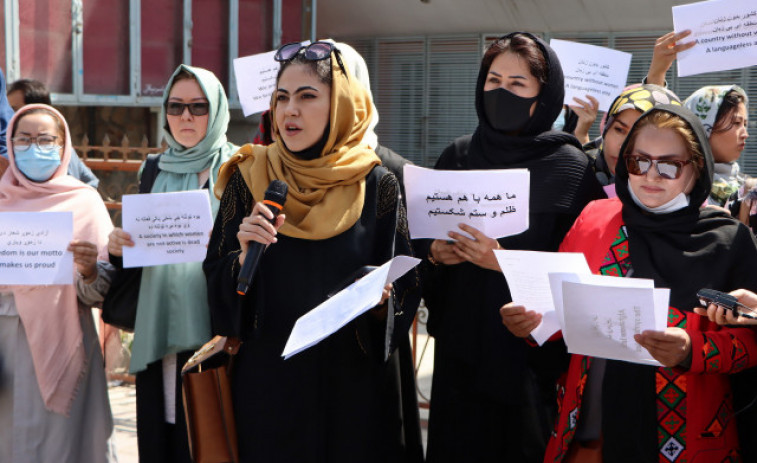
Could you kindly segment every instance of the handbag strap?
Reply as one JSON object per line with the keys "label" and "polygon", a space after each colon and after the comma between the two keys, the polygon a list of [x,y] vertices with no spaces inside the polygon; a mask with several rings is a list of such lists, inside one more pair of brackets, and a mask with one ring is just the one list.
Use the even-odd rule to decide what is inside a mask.
{"label": "handbag strap", "polygon": [[159,162],[162,153],[157,154],[152,154],[148,155],[143,168],[140,179],[138,193],[150,193],[157,177],[160,171]]}

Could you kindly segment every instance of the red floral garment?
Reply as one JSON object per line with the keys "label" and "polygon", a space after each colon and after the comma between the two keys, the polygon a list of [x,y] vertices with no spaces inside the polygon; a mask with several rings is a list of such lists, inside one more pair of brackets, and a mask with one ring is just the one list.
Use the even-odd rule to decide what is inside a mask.
{"label": "red floral garment", "polygon": [[[666,463],[727,462],[740,461],[728,374],[738,372],[757,363],[757,338],[753,330],[746,328],[725,328],[712,323],[705,317],[671,307],[669,311],[668,326],[686,328],[692,343],[692,363],[690,369],[657,367],[656,382],[658,426],[658,461]],[[632,269],[626,230],[621,218],[621,202],[616,199],[591,202],[583,211],[561,245],[560,252],[583,252],[591,269],[598,274],[624,276]],[[545,456],[544,462],[561,462],[568,451],[580,418],[581,400],[592,358],[573,354],[569,368],[558,387],[558,417]]]}

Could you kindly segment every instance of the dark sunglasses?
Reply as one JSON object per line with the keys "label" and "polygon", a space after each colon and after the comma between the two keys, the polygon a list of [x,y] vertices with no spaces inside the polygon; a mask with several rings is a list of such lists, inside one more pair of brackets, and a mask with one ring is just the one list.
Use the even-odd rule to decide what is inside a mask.
{"label": "dark sunglasses", "polygon": [[189,110],[190,114],[194,116],[203,116],[208,114],[210,105],[208,102],[198,102],[190,103],[172,102],[170,101],[166,103],[166,114],[173,116],[181,116],[184,112],[185,108]]}
{"label": "dark sunglasses", "polygon": [[304,48],[304,58],[311,61],[317,61],[325,59],[329,57],[332,51],[336,49],[333,43],[318,41],[305,46],[298,42],[294,42],[286,44],[280,47],[274,55],[274,59],[279,62],[283,62],[291,60],[293,58]]}
{"label": "dark sunglasses", "polygon": [[332,42],[317,41],[306,46],[298,42],[294,42],[283,45],[277,50],[274,56],[274,60],[278,62],[285,62],[291,60],[296,56],[304,49],[303,55],[306,60],[313,61],[319,61],[328,58],[333,51],[339,66],[343,73],[347,76],[346,70],[342,62],[339,50]]}
{"label": "dark sunglasses", "polygon": [[688,164],[693,162],[692,158],[686,161],[672,160],[654,160],[644,156],[638,155],[632,155],[625,158],[626,164],[629,174],[638,175],[645,175],[654,164],[658,173],[662,178],[669,179],[676,179],[681,176],[683,168]]}

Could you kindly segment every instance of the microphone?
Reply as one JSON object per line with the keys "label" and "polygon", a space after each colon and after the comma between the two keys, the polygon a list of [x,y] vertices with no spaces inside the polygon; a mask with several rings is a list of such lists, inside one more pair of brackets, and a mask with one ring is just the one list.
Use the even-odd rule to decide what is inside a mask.
{"label": "microphone", "polygon": [[[251,285],[253,277],[265,247],[263,244],[255,241],[250,241],[246,258],[238,276],[237,294],[245,295]],[[288,185],[284,182],[280,180],[273,180],[265,192],[263,204],[264,203],[273,214],[272,224],[282,209],[287,197],[288,189]]]}

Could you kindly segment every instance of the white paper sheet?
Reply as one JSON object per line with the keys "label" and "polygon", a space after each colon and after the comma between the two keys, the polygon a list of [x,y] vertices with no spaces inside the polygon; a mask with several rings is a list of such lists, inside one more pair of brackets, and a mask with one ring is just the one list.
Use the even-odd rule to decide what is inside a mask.
{"label": "white paper sheet", "polygon": [[72,253],[66,250],[73,237],[73,212],[0,212],[0,285],[64,285],[73,284],[74,269]]}
{"label": "white paper sheet", "polygon": [[122,196],[122,226],[124,231],[129,232],[136,246],[123,248],[123,263],[125,268],[150,266],[203,261],[206,255],[209,236],[213,223],[208,190],[193,190],[180,192],[126,195]]}
{"label": "white paper sheet", "polygon": [[570,353],[572,353],[657,366],[661,365],[648,352],[634,340],[633,336],[645,330],[664,330],[667,325],[667,315],[669,290],[644,287],[632,287],[628,285],[644,280],[610,277],[605,277],[602,285],[580,282],[562,281],[563,314],[564,318],[563,337]]}
{"label": "white paper sheet", "polygon": [[542,323],[530,334],[540,346],[554,334],[562,328],[555,311],[555,306],[550,289],[549,273],[568,272],[591,275],[590,269],[583,254],[579,253],[569,253],[526,251],[494,250],[495,255],[508,284],[512,298],[514,302],[538,313],[542,314]]}
{"label": "white paper sheet", "polygon": [[428,238],[449,240],[448,232],[453,231],[463,234],[457,224],[464,223],[477,229],[493,239],[519,234],[528,229],[529,217],[530,172],[526,169],[450,171],[428,169],[406,164],[404,168],[404,181],[408,212],[408,222],[411,238]]}
{"label": "white paper sheet", "polygon": [[299,318],[295,324],[283,351],[282,356],[286,359],[306,349],[315,345],[379,303],[385,286],[400,277],[420,263],[420,259],[407,256],[397,256],[322,303]]}
{"label": "white paper sheet", "polygon": [[[276,78],[280,65],[274,58],[276,50],[272,51],[238,58],[233,60],[237,91],[244,116],[265,111],[269,109],[272,94],[276,87]],[[311,41],[304,41],[302,45],[307,45]]]}
{"label": "white paper sheet", "polygon": [[565,96],[564,103],[569,105],[576,104],[572,97],[577,97],[587,101],[586,94],[591,95],[599,101],[599,110],[608,111],[612,102],[621,92],[626,85],[632,54],[604,47],[575,42],[556,39],[552,39],[549,44],[557,54],[564,73]]}
{"label": "white paper sheet", "polygon": [[674,30],[678,32],[688,29],[693,33],[683,41],[697,41],[695,47],[677,54],[678,77],[682,77],[702,73],[744,68],[757,64],[757,3],[753,0],[711,0],[672,7]]}
{"label": "white paper sheet", "polygon": [[602,275],[569,273],[556,272],[548,274],[550,289],[553,300],[558,321],[561,327],[565,327],[565,318],[563,300],[563,281],[577,283],[592,284],[597,286],[601,286],[605,285],[613,287],[644,288],[654,288],[654,281],[649,279],[627,278],[622,278]]}

